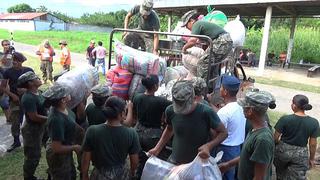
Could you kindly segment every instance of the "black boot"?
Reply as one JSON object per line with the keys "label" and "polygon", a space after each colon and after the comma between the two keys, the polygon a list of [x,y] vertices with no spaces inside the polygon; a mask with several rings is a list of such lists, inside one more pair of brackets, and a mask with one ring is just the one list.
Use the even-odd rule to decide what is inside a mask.
{"label": "black boot", "polygon": [[20,141],[19,136],[15,136],[14,138],[14,142],[13,143],[7,150],[7,152],[10,152],[17,148],[21,146],[21,145]]}

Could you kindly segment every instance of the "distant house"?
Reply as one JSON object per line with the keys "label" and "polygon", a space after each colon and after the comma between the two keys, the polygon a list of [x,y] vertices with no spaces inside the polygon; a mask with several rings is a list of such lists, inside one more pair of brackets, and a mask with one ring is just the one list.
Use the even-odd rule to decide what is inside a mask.
{"label": "distant house", "polygon": [[66,23],[62,20],[49,13],[8,13],[6,14],[0,14],[0,29],[20,30],[31,31],[56,30],[62,30],[62,31],[66,30]]}

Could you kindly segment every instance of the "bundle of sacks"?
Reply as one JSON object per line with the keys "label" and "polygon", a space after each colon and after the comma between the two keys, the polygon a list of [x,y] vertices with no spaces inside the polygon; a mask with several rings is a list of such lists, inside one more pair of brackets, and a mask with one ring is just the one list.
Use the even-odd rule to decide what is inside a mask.
{"label": "bundle of sacks", "polygon": [[157,74],[161,82],[164,78],[166,67],[166,61],[158,56],[154,55],[154,54],[137,50],[125,45],[120,42],[115,42],[115,57],[117,64],[116,66],[108,71],[106,75],[107,85],[111,87],[113,94],[126,100],[131,99],[135,93],[140,93],[145,91],[145,90],[141,83],[141,79],[146,76],[152,74]]}
{"label": "bundle of sacks", "polygon": [[76,107],[83,99],[87,97],[87,96],[90,92],[92,87],[93,87],[99,83],[99,75],[97,69],[91,66],[85,66],[83,67],[78,67],[67,72],[59,77],[56,82],[57,83],[69,88],[71,91],[71,101],[68,102],[69,107],[72,108]]}

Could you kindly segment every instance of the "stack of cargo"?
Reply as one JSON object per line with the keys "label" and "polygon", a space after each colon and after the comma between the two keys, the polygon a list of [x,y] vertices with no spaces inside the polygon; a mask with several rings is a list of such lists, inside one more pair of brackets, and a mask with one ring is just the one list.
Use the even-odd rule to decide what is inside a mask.
{"label": "stack of cargo", "polygon": [[127,100],[132,98],[135,93],[141,93],[145,91],[145,90],[141,83],[142,78],[148,75],[155,74],[159,75],[159,79],[162,80],[164,76],[166,66],[166,62],[154,54],[137,50],[125,45],[120,42],[115,42],[115,58],[117,63],[116,67],[108,71],[106,78],[107,78],[107,84],[112,87],[113,94]]}

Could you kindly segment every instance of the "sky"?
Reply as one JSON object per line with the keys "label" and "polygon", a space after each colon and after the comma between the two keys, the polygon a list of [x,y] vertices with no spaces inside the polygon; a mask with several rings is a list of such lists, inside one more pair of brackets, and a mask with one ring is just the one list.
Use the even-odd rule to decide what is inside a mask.
{"label": "sky", "polygon": [[55,11],[59,11],[73,17],[80,17],[83,13],[105,12],[110,12],[119,10],[123,9],[128,11],[132,6],[141,2],[141,0],[0,0],[0,12],[7,12],[7,9],[12,6],[17,4],[24,3],[29,4],[32,8],[36,8],[43,5],[49,9]]}

